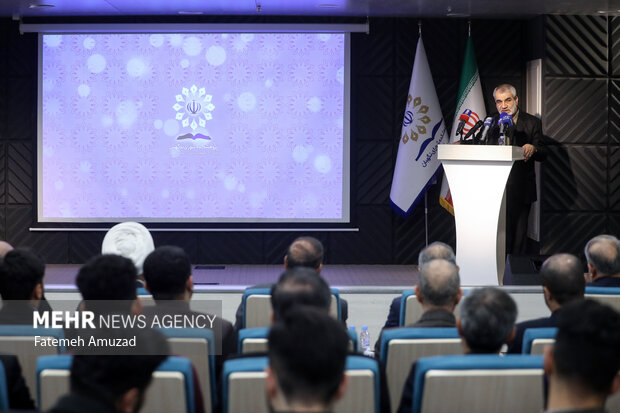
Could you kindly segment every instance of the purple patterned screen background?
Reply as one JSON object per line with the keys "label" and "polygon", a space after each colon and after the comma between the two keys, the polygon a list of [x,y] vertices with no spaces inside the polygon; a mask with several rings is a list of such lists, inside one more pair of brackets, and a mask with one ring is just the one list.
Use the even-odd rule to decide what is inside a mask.
{"label": "purple patterned screen background", "polygon": [[344,120],[345,72],[345,34],[286,34],[282,33],[218,34],[96,34],[42,35],[42,76],[40,80],[39,193],[39,221],[113,221],[125,219],[156,220],[255,221],[348,221],[348,158]]}

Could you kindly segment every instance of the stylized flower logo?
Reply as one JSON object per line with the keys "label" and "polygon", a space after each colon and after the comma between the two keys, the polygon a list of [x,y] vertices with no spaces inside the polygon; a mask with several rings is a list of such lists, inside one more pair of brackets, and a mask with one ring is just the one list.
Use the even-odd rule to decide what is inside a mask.
{"label": "stylized flower logo", "polygon": [[195,84],[189,88],[183,88],[181,94],[175,96],[177,102],[173,105],[173,109],[177,112],[175,118],[182,121],[182,127],[191,127],[194,131],[199,127],[206,128],[206,121],[211,120],[212,116],[211,112],[216,108],[212,101],[212,95],[206,93],[206,88],[198,88]]}

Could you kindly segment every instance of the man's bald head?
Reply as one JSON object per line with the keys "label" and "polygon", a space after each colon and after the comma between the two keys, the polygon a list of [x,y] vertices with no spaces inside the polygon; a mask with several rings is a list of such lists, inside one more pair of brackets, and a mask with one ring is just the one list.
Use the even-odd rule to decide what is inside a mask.
{"label": "man's bald head", "polygon": [[607,235],[600,235],[591,239],[586,245],[584,253],[587,259],[587,263],[596,270],[598,277],[620,276],[620,242],[615,236]]}
{"label": "man's bald head", "polygon": [[8,252],[14,249],[12,245],[5,241],[0,241],[0,259],[3,259]]}
{"label": "man's bald head", "polygon": [[456,304],[460,296],[460,279],[456,265],[444,259],[434,259],[422,265],[420,273],[420,279],[417,290],[424,304],[439,307],[447,306]]}
{"label": "man's bald head", "polygon": [[322,243],[317,238],[306,236],[297,238],[288,248],[285,258],[285,264],[286,268],[303,267],[307,267],[315,269],[319,272],[323,261],[324,251]]}
{"label": "man's bald head", "polygon": [[455,265],[456,265],[456,259],[455,254],[452,248],[448,245],[442,242],[437,241],[430,244],[426,247],[420,251],[418,258],[418,265],[421,266],[430,261],[434,259],[443,259],[448,261]]}
{"label": "man's bald head", "polygon": [[581,261],[575,255],[563,253],[553,255],[546,260],[544,262],[539,273],[543,287],[546,287],[552,299],[556,301],[560,306],[572,300],[582,298],[584,294],[585,286],[585,280],[583,274],[583,267]]}

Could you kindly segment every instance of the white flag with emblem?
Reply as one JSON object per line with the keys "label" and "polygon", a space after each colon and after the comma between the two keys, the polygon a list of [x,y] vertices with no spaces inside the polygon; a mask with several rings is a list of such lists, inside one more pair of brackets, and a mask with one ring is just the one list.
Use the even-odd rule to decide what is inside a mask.
{"label": "white flag with emblem", "polygon": [[390,195],[390,202],[395,211],[404,216],[409,215],[432,182],[440,164],[437,158],[437,146],[441,143],[447,143],[447,134],[442,114],[421,37],[418,41],[403,123],[400,138]]}

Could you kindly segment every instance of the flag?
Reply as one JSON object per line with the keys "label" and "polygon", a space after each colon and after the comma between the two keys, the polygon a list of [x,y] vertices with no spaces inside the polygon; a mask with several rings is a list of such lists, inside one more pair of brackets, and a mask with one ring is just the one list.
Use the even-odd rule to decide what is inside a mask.
{"label": "flag", "polygon": [[435,175],[439,169],[440,163],[437,158],[437,149],[439,143],[447,143],[447,133],[421,36],[418,41],[399,144],[390,195],[390,203],[397,213],[406,216],[410,213],[427,188],[433,181]]}
{"label": "flag", "polygon": [[[452,127],[452,131],[449,137],[449,142],[452,143],[457,138],[456,131],[459,121],[459,116],[467,109],[472,111],[471,115],[463,130],[464,135],[473,127],[478,120],[484,120],[486,116],[486,111],[482,91],[474,50],[472,37],[470,36],[467,41],[459,88],[455,115]],[[454,216],[454,212],[452,200],[447,180],[444,174],[440,195],[440,204]]]}

